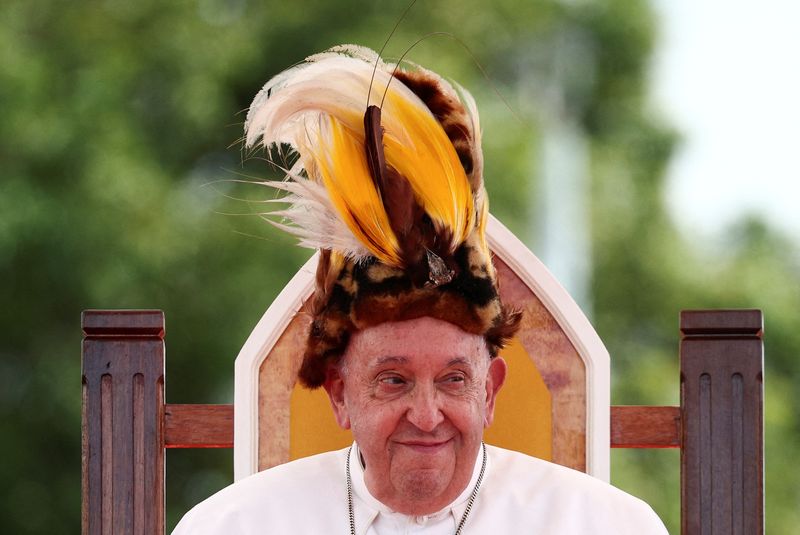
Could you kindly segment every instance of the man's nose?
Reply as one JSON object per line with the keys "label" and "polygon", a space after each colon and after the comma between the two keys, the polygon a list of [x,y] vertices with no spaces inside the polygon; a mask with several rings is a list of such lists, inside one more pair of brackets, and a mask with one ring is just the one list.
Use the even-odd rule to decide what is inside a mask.
{"label": "man's nose", "polygon": [[434,387],[427,385],[416,385],[412,391],[410,397],[410,405],[407,412],[407,420],[423,432],[431,432],[445,419],[441,409],[440,402]]}

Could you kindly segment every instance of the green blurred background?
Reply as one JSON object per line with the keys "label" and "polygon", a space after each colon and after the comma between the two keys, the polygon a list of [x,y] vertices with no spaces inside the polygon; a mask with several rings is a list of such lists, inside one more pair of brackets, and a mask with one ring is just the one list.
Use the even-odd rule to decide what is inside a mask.
{"label": "green blurred background", "polygon": [[[6,1],[0,6],[0,315],[0,479],[3,489],[0,512],[3,533],[77,533],[80,528],[80,310],[88,308],[162,308],[167,318],[167,401],[173,403],[232,403],[233,361],[248,334],[278,292],[309,254],[255,216],[266,190],[234,180],[272,177],[263,161],[243,158],[240,142],[245,107],[269,76],[314,52],[345,41],[380,48],[407,2],[202,0]],[[756,217],[747,217],[710,241],[680,234],[664,209],[665,169],[681,136],[647,101],[647,76],[657,22],[646,0],[543,1],[420,0],[392,39],[384,56],[396,59],[410,43],[429,32],[451,32],[464,42],[487,72],[485,78],[467,51],[450,38],[430,38],[408,56],[472,90],[482,114],[487,183],[494,213],[547,262],[555,239],[572,236],[582,244],[585,267],[569,285],[585,307],[612,356],[613,404],[678,404],[678,313],[681,308],[724,307],[763,308],[766,318],[766,524],[769,533],[790,533],[800,522],[800,479],[792,462],[800,452],[800,400],[796,352],[800,345],[800,246]],[[679,533],[679,455],[677,451],[613,451],[612,482],[651,503],[673,533]],[[168,458],[168,530],[190,506],[232,481],[231,451],[169,451]],[[562,183],[568,198],[585,207],[574,219],[579,228],[558,234],[559,216],[575,207],[542,202],[559,193],[560,183],[546,180],[561,163],[579,162],[588,180]],[[574,157],[552,155],[552,144],[574,151]]]}

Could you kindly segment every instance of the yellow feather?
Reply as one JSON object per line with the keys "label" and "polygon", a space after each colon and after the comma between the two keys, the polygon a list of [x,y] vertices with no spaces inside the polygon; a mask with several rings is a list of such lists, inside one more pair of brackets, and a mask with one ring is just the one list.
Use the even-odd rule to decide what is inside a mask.
{"label": "yellow feather", "polygon": [[[441,125],[426,108],[421,107],[417,102],[411,102],[391,91],[387,98],[385,115],[393,120],[386,121],[384,142],[387,165],[391,166],[408,179],[420,203],[437,226],[449,228],[453,232],[452,250],[465,241],[475,225],[475,217],[472,194],[468,179],[455,150]],[[396,128],[398,124],[404,128],[401,132]]]}
{"label": "yellow feather", "polygon": [[364,146],[364,132],[354,132],[345,126],[335,117],[328,115],[323,120],[327,119],[329,123],[328,135],[322,134],[315,152],[321,181],[329,193],[332,202],[353,234],[383,263],[394,266],[401,266],[401,259],[398,240],[391,228],[388,216],[369,172]]}

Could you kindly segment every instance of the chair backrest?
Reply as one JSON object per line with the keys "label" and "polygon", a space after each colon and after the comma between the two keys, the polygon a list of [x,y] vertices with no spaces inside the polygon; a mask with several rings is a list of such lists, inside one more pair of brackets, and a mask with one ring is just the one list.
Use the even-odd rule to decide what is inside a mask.
{"label": "chair backrest", "polygon": [[[501,355],[509,362],[510,374],[497,403],[495,422],[485,435],[487,442],[534,455],[609,480],[609,355],[592,326],[576,304],[537,258],[496,219],[491,218],[486,232],[498,274],[501,297],[505,303],[524,312],[522,326],[518,334]],[[295,383],[302,356],[309,320],[306,308],[312,294],[317,258],[315,254],[299,271],[265,313],[249,337],[236,360],[235,382],[234,470],[236,479],[293,459],[345,446],[352,441],[350,434],[337,428],[324,391],[307,391]]]}

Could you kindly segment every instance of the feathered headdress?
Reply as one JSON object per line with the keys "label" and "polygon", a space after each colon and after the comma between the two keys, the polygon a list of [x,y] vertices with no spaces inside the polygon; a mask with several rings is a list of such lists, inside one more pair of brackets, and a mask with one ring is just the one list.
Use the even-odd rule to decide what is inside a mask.
{"label": "feathered headdress", "polygon": [[289,193],[282,199],[291,207],[272,214],[285,219],[276,225],[300,238],[300,245],[321,250],[312,309],[313,320],[299,379],[311,389],[324,383],[327,364],[339,360],[353,331],[381,323],[430,316],[455,324],[466,331],[484,336],[492,357],[516,331],[521,316],[504,308],[498,296],[495,272],[485,237],[488,204],[483,183],[479,120],[474,100],[464,88],[455,88],[433,72],[412,64],[410,71],[383,62],[374,51],[361,47],[343,44],[316,55],[270,79],[254,99],[245,124],[247,148],[259,143],[267,147],[289,145],[300,157],[287,173],[287,181],[270,184]]}

